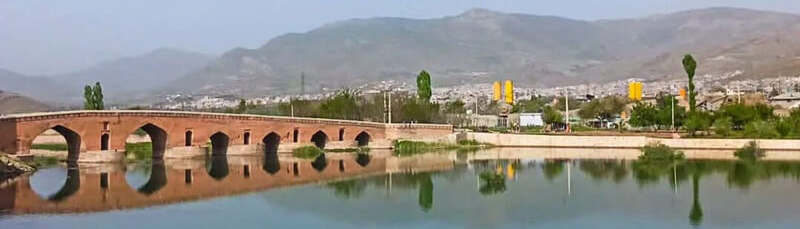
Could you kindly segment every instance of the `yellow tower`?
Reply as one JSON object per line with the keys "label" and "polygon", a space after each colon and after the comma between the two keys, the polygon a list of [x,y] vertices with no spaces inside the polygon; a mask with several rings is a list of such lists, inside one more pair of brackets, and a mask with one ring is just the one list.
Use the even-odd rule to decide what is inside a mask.
{"label": "yellow tower", "polygon": [[642,83],[638,82],[630,82],[628,86],[628,91],[629,99],[631,100],[638,101],[642,99],[642,93],[643,95],[642,88]]}
{"label": "yellow tower", "polygon": [[501,99],[502,93],[501,83],[499,81],[495,81],[493,85],[493,93],[494,91],[493,97],[493,101],[498,101]]}
{"label": "yellow tower", "polygon": [[505,80],[505,102],[508,104],[514,104],[514,92],[513,83],[511,80],[507,80],[506,82]]}

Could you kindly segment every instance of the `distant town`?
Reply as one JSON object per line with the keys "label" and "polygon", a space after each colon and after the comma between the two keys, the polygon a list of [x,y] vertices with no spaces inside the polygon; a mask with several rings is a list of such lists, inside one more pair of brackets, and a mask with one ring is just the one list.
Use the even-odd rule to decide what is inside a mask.
{"label": "distant town", "polygon": [[[629,82],[643,82],[643,93],[645,98],[652,98],[659,94],[666,94],[677,95],[681,89],[687,85],[687,79],[683,78],[657,81],[637,78],[630,78],[602,84],[583,84],[559,87],[537,88],[518,86],[514,88],[514,100],[520,100],[529,99],[535,97],[560,97],[567,93],[572,97],[584,100],[614,95],[626,96]],[[762,94],[767,98],[777,98],[783,101],[800,101],[800,77],[783,77],[756,79],[732,80],[730,79],[743,74],[742,70],[719,75],[706,75],[698,76],[695,81],[699,95],[707,95],[715,93],[733,96],[739,94]],[[243,98],[231,95],[197,95],[175,94],[166,96],[163,100],[150,105],[152,108],[174,110],[192,110],[215,109],[235,107],[244,99],[248,104],[265,105],[287,103],[294,99],[315,101],[327,98],[338,90],[327,90],[321,93],[273,95],[251,98]],[[483,104],[491,101],[493,91],[491,83],[441,87],[434,87],[431,101],[442,103],[460,101],[470,104],[479,103]],[[366,84],[352,88],[365,95],[376,95],[386,93],[413,93],[416,89],[414,85],[404,82],[390,80]],[[799,104],[780,104],[786,108],[797,107]]]}

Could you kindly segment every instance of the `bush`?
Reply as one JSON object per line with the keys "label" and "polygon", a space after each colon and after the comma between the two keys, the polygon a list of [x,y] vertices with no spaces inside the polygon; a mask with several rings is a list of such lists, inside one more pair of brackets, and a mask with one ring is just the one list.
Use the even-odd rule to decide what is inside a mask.
{"label": "bush", "polygon": [[644,153],[639,157],[640,160],[657,161],[672,161],[684,159],[684,154],[680,151],[673,149],[668,146],[661,143],[649,143],[640,150]]}
{"label": "bush", "polygon": [[732,125],[733,125],[730,117],[722,117],[714,121],[713,126],[715,134],[725,137],[730,135],[732,130]]}
{"label": "bush", "polygon": [[777,131],[774,124],[770,122],[760,120],[758,121],[751,122],[744,126],[744,133],[746,137],[755,138],[762,138],[767,139],[780,137],[780,135]]}
{"label": "bush", "polygon": [[684,129],[693,135],[698,131],[706,131],[709,129],[711,121],[711,115],[705,112],[693,112],[688,115],[688,117],[684,124]]}
{"label": "bush", "polygon": [[296,148],[292,151],[292,155],[297,158],[306,159],[312,159],[316,158],[321,155],[325,153],[324,152],[323,150],[315,146],[305,146],[297,148]]}
{"label": "bush", "polygon": [[745,160],[756,160],[760,158],[765,156],[765,150],[761,149],[758,145],[756,141],[750,141],[748,144],[734,152],[734,156],[740,159]]}

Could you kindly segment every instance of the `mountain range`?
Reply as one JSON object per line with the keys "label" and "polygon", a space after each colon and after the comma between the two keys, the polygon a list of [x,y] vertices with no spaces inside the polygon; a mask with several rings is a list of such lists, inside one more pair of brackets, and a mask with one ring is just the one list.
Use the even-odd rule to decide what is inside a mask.
{"label": "mountain range", "polygon": [[55,103],[79,104],[82,100],[83,86],[97,82],[101,82],[107,102],[124,102],[134,100],[138,98],[152,98],[152,92],[163,88],[174,80],[190,72],[204,67],[213,58],[203,54],[168,48],[162,48],[139,56],[122,58],[103,62],[83,70],[75,72],[45,77],[39,76],[27,76],[6,70],[0,69],[0,89],[11,91],[30,96],[35,99]]}
{"label": "mountain range", "polygon": [[738,70],[745,72],[741,77],[771,77],[779,75],[797,75],[800,52],[800,15],[731,8],[710,8],[634,19],[585,21],[557,17],[502,13],[481,9],[474,9],[456,16],[424,20],[397,18],[355,19],[329,24],[305,33],[279,36],[257,49],[236,48],[222,55],[207,66],[180,79],[171,86],[172,90],[189,92],[252,95],[267,93],[290,93],[299,91],[299,75],[305,74],[307,89],[337,88],[386,79],[412,80],[417,72],[424,69],[432,73],[434,86],[488,82],[507,79],[518,81],[518,85],[545,86],[599,82],[628,78],[654,79],[683,77],[681,61],[684,54],[693,53],[700,64],[697,74],[721,74]]}
{"label": "mountain range", "polygon": [[332,23],[304,33],[291,33],[276,37],[255,49],[235,48],[217,57],[177,50],[162,49],[141,56],[105,62],[83,71],[55,76],[25,76],[0,70],[0,88],[48,101],[80,101],[82,85],[101,81],[109,99],[120,101],[173,93],[212,94],[227,94],[249,96],[300,92],[300,75],[305,75],[306,91],[312,92],[324,89],[334,89],[385,80],[397,80],[411,82],[420,70],[431,72],[434,86],[482,83],[509,79],[526,86],[553,86],[584,83],[594,83],[627,78],[662,79],[685,77],[681,65],[682,56],[691,52],[699,62],[698,74],[723,74],[738,71],[745,72],[735,78],[762,78],[799,75],[800,69],[800,15],[733,8],[708,8],[639,18],[589,21],[550,16],[502,13],[483,9],[473,9],[458,15],[434,19],[381,18],[355,19]]}

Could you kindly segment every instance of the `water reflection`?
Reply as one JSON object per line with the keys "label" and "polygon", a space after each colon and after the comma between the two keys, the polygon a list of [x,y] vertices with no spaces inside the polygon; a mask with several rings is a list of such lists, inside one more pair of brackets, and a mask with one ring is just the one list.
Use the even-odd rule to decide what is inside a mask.
{"label": "water reflection", "polygon": [[167,184],[167,180],[166,167],[162,158],[158,160],[154,160],[151,165],[151,169],[149,178],[147,182],[142,186],[137,189],[140,193],[142,193],[146,195],[150,195],[163,188]]}
{"label": "water reflection", "polygon": [[228,167],[228,156],[212,156],[207,159],[207,166],[208,174],[212,177],[217,180],[221,180],[228,176],[230,171]]}
{"label": "water reflection", "polygon": [[324,170],[328,165],[328,162],[326,158],[325,154],[320,154],[319,156],[314,159],[311,163],[312,167],[317,171],[320,172]]}
{"label": "water reflection", "polygon": [[[624,221],[625,216],[636,215],[636,219],[648,219],[667,228],[714,225],[725,228],[730,221],[751,221],[758,222],[790,218],[800,204],[792,195],[800,191],[800,161],[784,161],[688,160],[672,163],[653,163],[645,161],[608,159],[596,160],[553,158],[536,158],[488,159],[479,153],[462,156],[452,153],[427,154],[408,157],[379,156],[364,154],[340,154],[308,160],[270,153],[260,158],[212,157],[197,161],[174,161],[156,160],[144,166],[124,169],[78,166],[63,168],[66,176],[51,181],[66,180],[56,193],[38,198],[36,188],[30,184],[42,183],[24,179],[16,183],[0,187],[0,207],[13,213],[62,213],[103,211],[172,204],[284,187],[329,182],[322,185],[275,190],[263,195],[248,195],[225,199],[241,199],[260,207],[253,199],[267,199],[267,206],[280,208],[282,212],[298,213],[336,219],[347,219],[347,215],[360,213],[373,225],[382,225],[407,219],[428,220],[450,223],[459,228],[485,228],[535,224],[586,220],[599,216],[624,218],[604,219],[606,223]],[[240,203],[232,206],[214,206],[239,213],[246,211]],[[749,205],[736,205],[729,200],[741,200]],[[759,209],[758,218],[751,217],[753,209]],[[210,204],[224,204],[228,202],[201,201]],[[141,180],[130,185],[124,179]],[[781,182],[759,182],[782,178]],[[728,188],[747,192],[727,192]],[[394,226],[415,227],[403,224]],[[255,212],[259,209],[246,209]]]}
{"label": "water reflection", "polygon": [[274,174],[281,170],[279,159],[277,153],[266,153],[264,157],[263,167],[262,165],[263,170],[269,173],[270,174]]}
{"label": "water reflection", "polygon": [[67,174],[66,181],[62,187],[54,194],[46,198],[51,201],[58,202],[62,201],[68,197],[76,193],[80,189],[81,183],[80,174],[78,168],[76,164],[70,164],[67,169]]}

